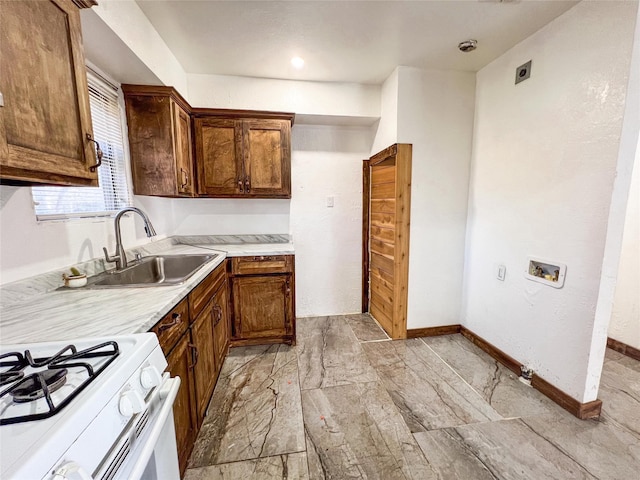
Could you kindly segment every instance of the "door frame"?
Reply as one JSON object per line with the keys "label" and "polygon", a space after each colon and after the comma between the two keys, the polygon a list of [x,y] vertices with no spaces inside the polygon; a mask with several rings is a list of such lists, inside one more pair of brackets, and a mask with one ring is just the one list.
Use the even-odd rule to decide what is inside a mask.
{"label": "door frame", "polygon": [[363,193],[362,197],[363,201],[362,234],[362,313],[368,313],[369,309],[369,264],[370,260],[369,255],[369,226],[370,204],[370,160],[366,158],[363,162]]}
{"label": "door frame", "polygon": [[395,225],[396,235],[395,239],[394,272],[395,281],[394,290],[394,303],[392,332],[387,332],[392,339],[402,339],[407,338],[407,318],[409,251],[411,199],[412,144],[394,144],[363,161],[363,222],[362,257],[363,261],[362,278],[362,313],[369,313],[369,306],[370,228],[370,203],[371,167],[385,163],[394,163],[396,167],[396,202]]}

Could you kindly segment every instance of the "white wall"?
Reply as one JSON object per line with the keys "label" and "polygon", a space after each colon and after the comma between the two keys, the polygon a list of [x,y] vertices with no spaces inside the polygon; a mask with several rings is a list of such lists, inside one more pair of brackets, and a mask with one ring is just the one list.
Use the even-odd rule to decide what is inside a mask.
{"label": "white wall", "polygon": [[[541,376],[581,402],[595,400],[595,393],[585,389],[607,225],[608,214],[616,168],[636,11],[635,2],[581,2],[477,73],[475,125],[467,233],[462,323],[494,345],[531,367]],[[564,288],[558,289],[524,279],[529,254],[568,264]],[[533,60],[531,78],[518,85],[513,85],[516,66]],[[496,279],[496,264],[507,265],[506,281]]]}
{"label": "white wall", "polygon": [[187,75],[190,104],[195,107],[241,109],[294,112],[300,116],[329,116],[374,119],[380,117],[380,86],[349,83],[340,83],[301,81],[198,74]]}
{"label": "white wall", "polygon": [[[291,228],[296,248],[296,308],[298,316],[332,315],[359,312],[361,308],[362,236],[362,161],[368,157],[372,139],[370,129],[361,127],[304,126],[295,126],[292,141],[292,173]],[[327,197],[333,197],[334,207],[327,207]]]}
{"label": "white wall", "polygon": [[636,149],[635,162],[624,228],[624,233],[611,319],[608,332],[610,337],[640,350],[640,142]]}
{"label": "white wall", "polygon": [[380,119],[375,127],[375,135],[371,149],[371,156],[398,142],[398,121],[399,67],[397,67],[389,76],[382,85],[380,93]]}
{"label": "white wall", "polygon": [[201,199],[172,199],[174,233],[178,235],[195,235],[204,234],[217,235],[250,234],[289,234],[290,201],[281,199]]}
{"label": "white wall", "polygon": [[[640,38],[640,9],[637,15],[637,19],[627,100],[619,157],[618,172],[622,171],[624,175],[618,175],[616,180],[618,189],[614,191],[611,208],[612,212],[617,210],[617,215],[614,219],[610,218],[611,244],[617,244],[619,235],[623,235],[617,274],[610,272],[616,282],[608,334],[612,338],[631,346],[640,349],[640,169]],[[630,169],[632,172],[627,204],[626,216],[622,218],[622,206],[625,202],[624,191],[626,186],[625,181],[628,177]],[[603,276],[608,273],[608,265],[603,265]],[[609,262],[616,266],[615,258],[611,258]],[[609,280],[609,296],[613,289]]]}
{"label": "white wall", "polygon": [[464,251],[474,112],[475,74],[467,72],[441,71],[399,67],[398,130],[398,142],[412,144],[411,222],[409,272],[408,313],[407,325],[408,329],[447,325],[459,323],[464,259]]}
{"label": "white wall", "polygon": [[[625,228],[625,215],[630,198],[631,177],[633,176],[634,162],[637,155],[638,139],[640,128],[640,69],[640,12],[637,12],[635,31],[626,99],[626,103],[617,160],[616,171],[610,203],[604,251],[601,267],[600,282],[588,361],[587,376],[585,380],[585,398],[595,398],[598,392],[606,348],[607,333],[611,322],[616,291],[616,283],[620,275],[625,275],[625,271],[619,269],[620,263],[624,258],[622,255],[623,239]],[[627,293],[634,295],[637,304],[639,290],[624,291],[626,281],[630,277],[622,277],[623,289],[617,293],[621,295]],[[640,274],[636,273],[636,280]]]}
{"label": "white wall", "polygon": [[[134,0],[101,0],[98,5],[93,7],[92,11],[99,17],[152,73],[166,85],[173,86],[184,96],[188,99],[187,81],[186,74],[180,63]],[[98,32],[83,32],[86,38]],[[96,58],[98,64],[104,69],[105,65]],[[108,48],[111,43],[107,43],[104,48]]]}

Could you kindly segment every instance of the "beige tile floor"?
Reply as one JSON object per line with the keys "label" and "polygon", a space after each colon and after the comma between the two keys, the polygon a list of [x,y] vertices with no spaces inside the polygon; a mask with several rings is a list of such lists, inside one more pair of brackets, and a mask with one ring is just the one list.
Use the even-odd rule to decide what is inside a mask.
{"label": "beige tile floor", "polygon": [[186,480],[240,479],[244,480],[299,479],[418,479],[423,480],[544,479],[636,479],[640,470],[640,362],[608,350],[599,395],[604,404],[601,420],[579,421],[538,392],[520,383],[514,375],[462,336],[454,335],[392,342],[368,315],[359,315],[298,319],[297,346],[273,345],[232,349],[226,360],[186,474]]}

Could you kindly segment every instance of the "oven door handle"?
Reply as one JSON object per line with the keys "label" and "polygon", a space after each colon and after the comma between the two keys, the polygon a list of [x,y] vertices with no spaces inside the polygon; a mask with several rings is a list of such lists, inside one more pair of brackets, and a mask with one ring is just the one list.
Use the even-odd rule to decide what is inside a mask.
{"label": "oven door handle", "polygon": [[82,466],[75,462],[70,461],[65,463],[58,468],[53,472],[54,475],[53,480],[63,480],[68,479],[70,475],[76,474],[83,480],[93,480],[93,478],[86,472]]}
{"label": "oven door handle", "polygon": [[172,411],[174,402],[180,386],[181,380],[178,376],[165,380],[159,393],[162,399],[162,405],[155,422],[143,447],[140,451],[135,463],[130,471],[128,478],[130,480],[141,478],[150,459],[166,422]]}

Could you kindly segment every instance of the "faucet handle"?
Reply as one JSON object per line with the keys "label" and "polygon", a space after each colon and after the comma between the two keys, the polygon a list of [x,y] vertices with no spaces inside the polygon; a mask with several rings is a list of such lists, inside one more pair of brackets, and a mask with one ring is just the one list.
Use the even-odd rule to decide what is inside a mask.
{"label": "faucet handle", "polygon": [[103,247],[103,250],[105,257],[106,262],[113,263],[118,261],[119,259],[120,261],[120,256],[118,255],[111,256],[109,255],[107,250],[106,247]]}

